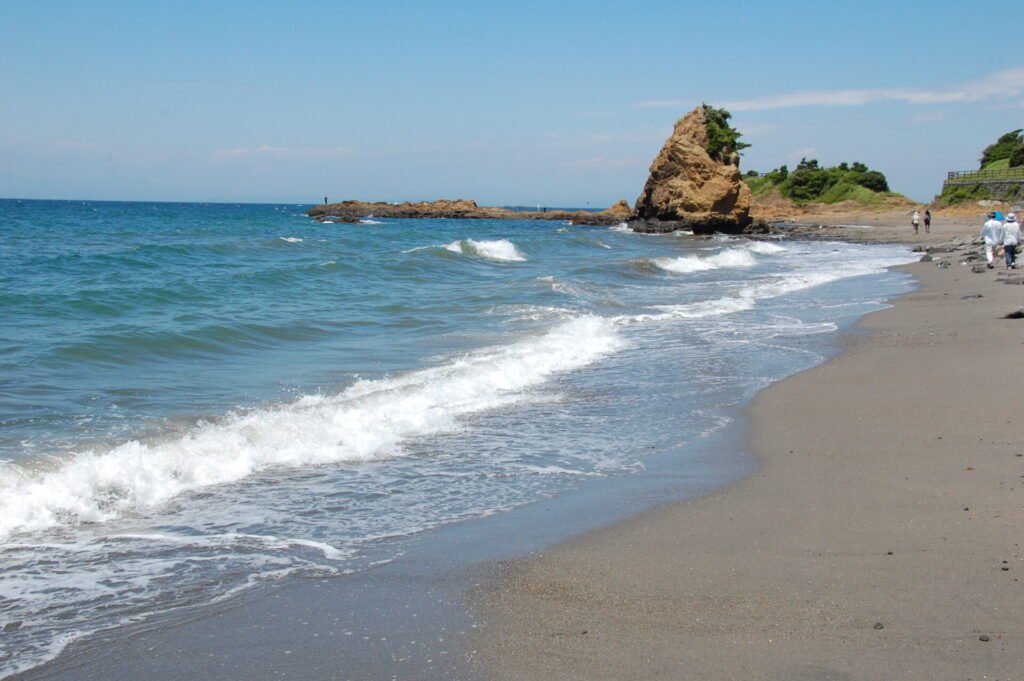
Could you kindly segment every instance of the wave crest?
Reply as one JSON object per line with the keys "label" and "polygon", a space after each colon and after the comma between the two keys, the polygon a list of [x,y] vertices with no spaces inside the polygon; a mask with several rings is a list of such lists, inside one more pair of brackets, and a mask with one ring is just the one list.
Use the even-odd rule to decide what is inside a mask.
{"label": "wave crest", "polygon": [[745,248],[753,253],[769,255],[785,252],[787,249],[777,244],[765,241],[753,241],[745,244]]}
{"label": "wave crest", "polygon": [[269,469],[396,457],[404,440],[455,430],[464,416],[525,400],[527,390],[546,381],[552,374],[580,368],[619,348],[622,343],[611,321],[594,316],[581,316],[561,323],[544,334],[512,344],[471,353],[445,365],[390,378],[356,383],[337,396],[309,395],[289,404],[260,409],[216,423],[202,423],[178,440],[152,444],[130,441],[106,452],[85,451],[62,462],[54,469],[37,472],[11,463],[0,467],[0,540],[14,533],[91,522],[105,522],[132,512],[155,507],[185,493],[238,480]]}
{"label": "wave crest", "polygon": [[652,261],[655,266],[667,272],[679,274],[728,268],[743,268],[755,266],[757,262],[753,255],[747,249],[729,248],[709,257],[690,256],[654,258]]}
{"label": "wave crest", "polygon": [[525,261],[526,257],[520,252],[514,243],[506,239],[477,241],[472,239],[466,239],[459,241],[454,241],[444,246],[445,250],[466,255],[473,255],[487,259],[501,261]]}

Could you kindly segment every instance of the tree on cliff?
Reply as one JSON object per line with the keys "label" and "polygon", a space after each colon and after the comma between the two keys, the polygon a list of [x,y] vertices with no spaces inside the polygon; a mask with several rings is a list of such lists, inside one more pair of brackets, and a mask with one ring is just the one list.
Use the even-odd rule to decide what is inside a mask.
{"label": "tree on cliff", "polygon": [[889,193],[889,187],[885,175],[858,161],[851,163],[843,162],[834,167],[823,167],[818,160],[803,158],[791,173],[786,166],[768,172],[765,176],[746,180],[755,194],[759,195],[776,188],[782,196],[802,204],[814,202],[831,203],[847,200],[857,200],[869,202],[878,194]]}
{"label": "tree on cliff", "polygon": [[[1024,138],[1022,129],[1017,129],[1004,134],[994,143],[985,148],[980,159],[980,168],[984,169],[993,163],[1008,158],[1010,167],[1024,164]],[[1014,160],[1019,161],[1014,164]]]}
{"label": "tree on cliff", "polygon": [[732,114],[724,109],[714,107],[707,104],[702,104],[705,113],[706,125],[709,137],[708,153],[712,158],[725,163],[734,163],[738,166],[738,160],[736,156],[744,149],[751,145],[738,140],[743,134],[728,124]]}

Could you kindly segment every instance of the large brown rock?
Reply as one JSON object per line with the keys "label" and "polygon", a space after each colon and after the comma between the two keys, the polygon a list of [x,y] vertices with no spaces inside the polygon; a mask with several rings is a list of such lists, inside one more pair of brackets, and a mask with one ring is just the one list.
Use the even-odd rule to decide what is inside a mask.
{"label": "large brown rock", "polygon": [[673,132],[650,167],[650,175],[636,203],[635,212],[637,220],[633,227],[638,231],[669,231],[680,228],[687,228],[699,232],[737,232],[750,224],[750,190],[742,181],[736,154],[727,162],[717,160],[708,153],[709,139],[704,108],[698,107],[677,122]]}

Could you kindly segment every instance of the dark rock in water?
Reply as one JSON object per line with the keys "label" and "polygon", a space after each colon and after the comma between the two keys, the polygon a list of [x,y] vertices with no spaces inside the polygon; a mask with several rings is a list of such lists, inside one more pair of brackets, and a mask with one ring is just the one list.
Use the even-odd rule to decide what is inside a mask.
{"label": "dark rock in water", "polygon": [[20,629],[23,623],[21,620],[17,620],[6,623],[3,628],[3,631],[6,632],[14,631]]}
{"label": "dark rock in water", "polygon": [[[635,218],[648,224],[652,220],[670,223],[682,223],[697,234],[715,232],[738,233],[750,224],[750,189],[742,182],[736,153],[724,161],[709,154],[710,139],[704,107],[700,106],[678,121],[672,133],[651,165],[649,176],[635,206]],[[643,226],[641,230],[648,233],[674,231],[681,228]]]}
{"label": "dark rock in water", "polygon": [[658,234],[659,233],[668,233],[677,231],[688,230],[689,226],[684,221],[675,221],[652,219],[634,219],[627,222],[631,230],[638,233]]}
{"label": "dark rock in water", "polygon": [[920,262],[931,262],[935,259],[929,254],[925,254],[920,258]]}
{"label": "dark rock in water", "polygon": [[1024,318],[1024,308],[1019,309],[1007,314],[1002,318],[1006,319],[1020,319]]}
{"label": "dark rock in water", "polygon": [[352,224],[361,222],[359,216],[349,215],[319,215],[314,219],[320,223],[347,223]]}
{"label": "dark rock in water", "polygon": [[771,226],[767,221],[760,219],[753,222],[741,231],[745,234],[771,234],[772,230]]}

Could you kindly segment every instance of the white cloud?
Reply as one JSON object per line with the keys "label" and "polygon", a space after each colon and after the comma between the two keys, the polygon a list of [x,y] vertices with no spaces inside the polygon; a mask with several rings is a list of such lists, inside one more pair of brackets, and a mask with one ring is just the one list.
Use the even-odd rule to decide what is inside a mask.
{"label": "white cloud", "polygon": [[103,148],[99,144],[90,142],[82,142],[73,140],[61,139],[49,139],[48,146],[55,150],[68,151],[99,151]]}
{"label": "white cloud", "polygon": [[261,145],[255,148],[255,153],[287,157],[314,157],[340,155],[351,153],[353,149],[349,147],[295,147],[279,146]]}
{"label": "white cloud", "polygon": [[815,147],[807,147],[799,149],[792,152],[787,155],[787,160],[794,164],[805,158],[814,158],[818,151]]}
{"label": "white cloud", "polygon": [[216,161],[224,161],[243,156],[246,156],[250,153],[248,149],[244,148],[232,148],[228,149],[221,149],[214,151],[211,156],[211,160]]}
{"label": "white cloud", "polygon": [[241,147],[215,150],[210,157],[210,161],[224,161],[252,155],[262,155],[283,158],[306,158],[342,155],[351,153],[355,150],[350,147],[295,147],[264,145],[259,145],[252,149]]}
{"label": "white cloud", "polygon": [[776,132],[782,127],[776,124],[744,124],[742,127],[742,134],[745,139],[750,139],[756,137],[764,136]]}
{"label": "white cloud", "polygon": [[[962,103],[1015,98],[1024,92],[1024,66],[992,73],[968,82],[932,89],[902,88],[847,89],[802,91],[722,102],[721,106],[734,112],[813,106],[859,106],[880,101],[899,101],[916,105]],[[692,100],[666,99],[637,102],[636,107],[691,106]]]}
{"label": "white cloud", "polygon": [[611,159],[601,156],[597,157],[568,161],[563,164],[565,167],[584,169],[609,169],[642,165],[641,161],[637,159]]}

